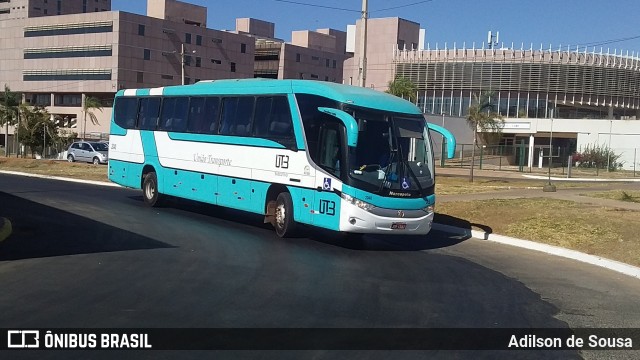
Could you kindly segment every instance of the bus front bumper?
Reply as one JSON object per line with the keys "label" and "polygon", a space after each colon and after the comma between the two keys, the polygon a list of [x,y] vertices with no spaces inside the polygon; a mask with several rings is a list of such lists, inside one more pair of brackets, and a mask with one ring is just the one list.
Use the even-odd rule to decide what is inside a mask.
{"label": "bus front bumper", "polygon": [[348,202],[342,200],[340,218],[340,231],[356,233],[390,234],[423,235],[430,232],[432,225],[434,216],[434,212],[424,212],[424,216],[408,218],[402,216],[400,211],[396,210],[398,216],[390,217],[380,216],[364,210]]}

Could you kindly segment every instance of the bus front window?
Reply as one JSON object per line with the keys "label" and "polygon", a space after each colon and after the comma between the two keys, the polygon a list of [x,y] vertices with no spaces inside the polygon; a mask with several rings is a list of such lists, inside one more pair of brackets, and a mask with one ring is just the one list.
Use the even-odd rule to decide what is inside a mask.
{"label": "bus front window", "polygon": [[400,115],[365,109],[352,108],[350,112],[359,123],[358,143],[355,148],[350,148],[349,155],[349,177],[354,180],[354,185],[383,196],[390,196],[417,197],[424,196],[433,191],[433,168],[429,136],[424,119],[420,116]]}

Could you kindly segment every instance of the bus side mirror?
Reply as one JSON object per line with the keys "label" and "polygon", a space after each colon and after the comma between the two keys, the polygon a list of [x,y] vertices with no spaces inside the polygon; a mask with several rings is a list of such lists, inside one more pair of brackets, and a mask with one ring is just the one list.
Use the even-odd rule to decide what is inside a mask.
{"label": "bus side mirror", "polygon": [[347,139],[347,145],[351,147],[356,147],[358,138],[358,124],[356,120],[349,114],[341,110],[332,108],[323,107],[319,107],[318,110],[322,112],[330,115],[340,120],[344,125],[346,129]]}
{"label": "bus side mirror", "polygon": [[447,147],[447,158],[452,159],[455,155],[456,141],[454,135],[449,131],[443,127],[427,122],[427,125],[429,129],[442,135],[446,139]]}

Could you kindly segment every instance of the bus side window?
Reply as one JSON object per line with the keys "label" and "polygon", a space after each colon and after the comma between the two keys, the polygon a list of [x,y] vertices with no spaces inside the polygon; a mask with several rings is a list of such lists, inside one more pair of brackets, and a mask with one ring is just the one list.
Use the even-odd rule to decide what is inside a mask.
{"label": "bus side window", "polygon": [[142,130],[155,130],[157,124],[160,108],[161,98],[140,98],[140,104],[138,114],[138,128]]}
{"label": "bus side window", "polygon": [[254,120],[254,135],[260,137],[269,138],[269,124],[271,120],[272,105],[273,101],[273,97],[258,97],[256,101]]}
{"label": "bus side window", "polygon": [[269,136],[289,140],[295,140],[293,134],[293,127],[291,114],[287,98],[285,97],[275,97],[273,101],[271,121],[269,125]]}
{"label": "bus side window", "polygon": [[115,103],[114,114],[114,120],[117,125],[123,128],[127,129],[131,129],[135,127],[136,117],[137,117],[138,99],[133,97],[118,97]]}
{"label": "bus side window", "polygon": [[187,130],[190,132],[204,134],[216,134],[217,126],[219,111],[219,98],[215,97],[192,97],[190,103],[190,109]]}
{"label": "bus side window", "polygon": [[254,97],[230,97],[223,99],[222,117],[221,124],[220,134],[226,135],[245,136],[251,136],[251,122],[253,113]]}
{"label": "bus side window", "polygon": [[162,104],[162,110],[160,118],[160,129],[165,131],[176,132],[184,132],[186,129],[188,112],[189,110],[189,98],[185,97],[177,97],[173,98],[165,98]]}

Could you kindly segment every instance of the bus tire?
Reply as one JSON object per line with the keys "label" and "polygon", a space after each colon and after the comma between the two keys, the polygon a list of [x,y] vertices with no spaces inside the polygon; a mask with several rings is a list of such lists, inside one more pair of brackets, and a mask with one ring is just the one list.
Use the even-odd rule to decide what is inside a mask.
{"label": "bus tire", "polygon": [[290,237],[294,234],[296,226],[293,216],[293,204],[291,196],[288,192],[283,192],[278,195],[276,202],[275,217],[274,226],[276,233],[279,237]]}
{"label": "bus tire", "polygon": [[158,191],[158,184],[157,177],[155,172],[150,172],[145,175],[142,188],[144,202],[149,206],[154,207],[160,205],[160,199],[161,195]]}

